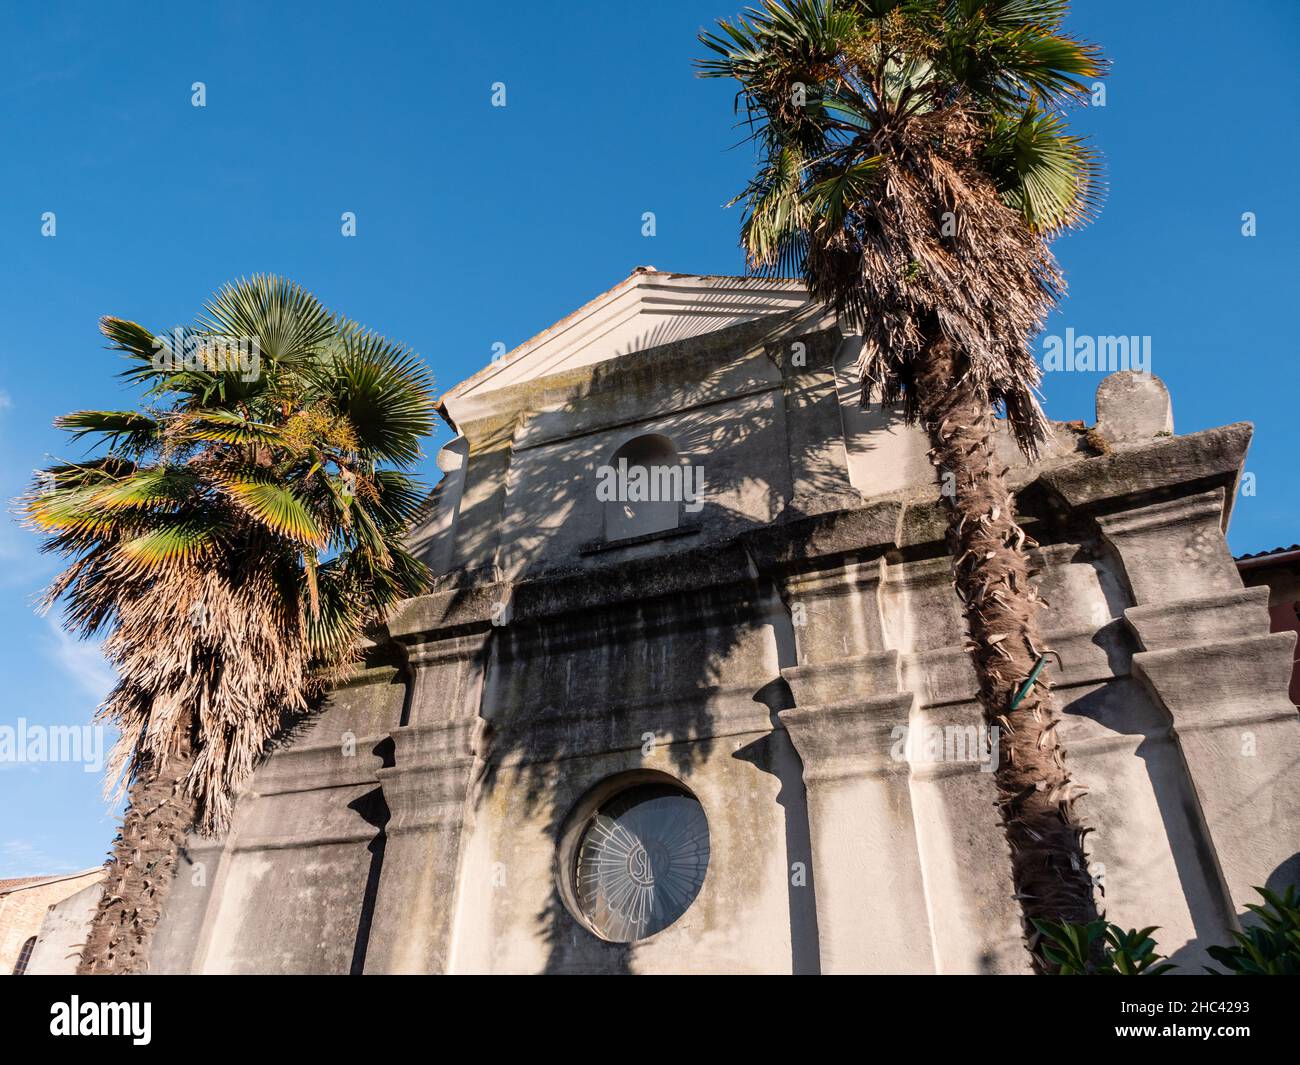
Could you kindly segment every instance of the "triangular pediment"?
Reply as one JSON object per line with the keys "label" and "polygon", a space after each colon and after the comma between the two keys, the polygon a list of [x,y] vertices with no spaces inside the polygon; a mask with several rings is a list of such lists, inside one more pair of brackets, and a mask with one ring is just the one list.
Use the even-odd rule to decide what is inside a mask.
{"label": "triangular pediment", "polygon": [[784,314],[809,304],[802,282],[790,280],[665,273],[642,267],[633,272],[627,279],[509,352],[443,395],[444,401],[475,400],[499,389],[734,326],[763,316]]}

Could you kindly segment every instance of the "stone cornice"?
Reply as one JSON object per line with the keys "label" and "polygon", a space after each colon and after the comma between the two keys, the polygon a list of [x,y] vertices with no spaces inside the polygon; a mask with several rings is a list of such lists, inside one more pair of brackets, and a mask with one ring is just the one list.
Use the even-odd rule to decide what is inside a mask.
{"label": "stone cornice", "polygon": [[[867,501],[862,506],[807,516],[791,516],[774,524],[747,529],[725,541],[708,543],[666,556],[618,564],[558,571],[517,581],[467,579],[455,586],[403,603],[388,622],[392,637],[405,644],[488,630],[493,623],[527,623],[602,608],[735,585],[755,586],[762,577],[814,570],[851,554],[861,562],[902,550],[944,554],[945,521],[941,505],[928,499],[890,499]],[[1251,435],[1250,425],[1241,423],[1188,435],[1124,446],[1109,456],[1070,461],[1037,472],[1026,484],[1042,484],[1063,512],[1102,515],[1125,508],[1143,497],[1174,498],[1218,486],[1235,486]]]}
{"label": "stone cornice", "polygon": [[1236,423],[1184,436],[1165,438],[1143,445],[1123,447],[1109,455],[1063,465],[1043,472],[1038,479],[1070,510],[1097,513],[1120,509],[1141,498],[1161,494],[1187,494],[1224,486],[1226,499],[1221,525],[1226,528],[1237,483],[1253,431],[1250,423]]}

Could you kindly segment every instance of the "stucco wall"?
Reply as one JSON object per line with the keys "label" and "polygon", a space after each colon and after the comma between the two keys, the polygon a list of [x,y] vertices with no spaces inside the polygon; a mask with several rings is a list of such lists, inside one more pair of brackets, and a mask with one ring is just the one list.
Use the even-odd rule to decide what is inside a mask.
{"label": "stucco wall", "polygon": [[0,975],[11,975],[22,947],[28,938],[39,935],[49,907],[73,895],[102,878],[102,870],[94,869],[72,876],[18,888],[0,897]]}
{"label": "stucco wall", "polygon": [[80,962],[81,950],[87,939],[91,922],[103,895],[100,877],[69,896],[49,906],[41,925],[38,937],[26,971],[32,975],[67,975],[75,973]]}

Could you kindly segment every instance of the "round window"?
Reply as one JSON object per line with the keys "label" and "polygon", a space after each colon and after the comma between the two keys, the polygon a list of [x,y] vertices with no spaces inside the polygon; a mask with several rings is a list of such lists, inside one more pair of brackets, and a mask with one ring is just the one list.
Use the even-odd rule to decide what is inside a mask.
{"label": "round window", "polygon": [[710,853],[708,826],[700,802],[683,790],[663,783],[634,785],[603,802],[583,829],[576,849],[575,894],[579,909],[591,929],[607,941],[630,942],[648,937],[673,923],[691,906],[704,881]]}

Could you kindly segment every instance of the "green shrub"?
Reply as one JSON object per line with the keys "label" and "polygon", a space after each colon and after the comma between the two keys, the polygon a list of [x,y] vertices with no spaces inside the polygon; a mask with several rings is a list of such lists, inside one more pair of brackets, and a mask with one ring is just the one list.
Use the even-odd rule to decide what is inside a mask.
{"label": "green shrub", "polygon": [[1160,975],[1174,967],[1168,964],[1155,964],[1164,958],[1155,951],[1156,945],[1150,934],[1157,930],[1155,926],[1140,930],[1124,930],[1120,926],[1101,920],[1083,924],[1034,919],[1033,923],[1042,937],[1038,950],[1041,956],[1050,966],[1049,971],[1055,975]]}
{"label": "green shrub", "polygon": [[[1234,943],[1230,946],[1215,946],[1207,949],[1213,959],[1228,970],[1228,975],[1300,975],[1300,899],[1297,895],[1297,889],[1293,884],[1281,896],[1265,888],[1254,888],[1265,901],[1265,905],[1251,904],[1246,905],[1263,923],[1233,934]],[[1213,969],[1207,970],[1222,976]]]}

